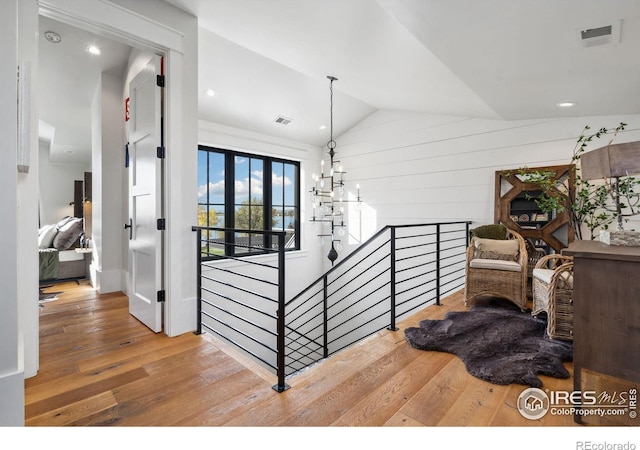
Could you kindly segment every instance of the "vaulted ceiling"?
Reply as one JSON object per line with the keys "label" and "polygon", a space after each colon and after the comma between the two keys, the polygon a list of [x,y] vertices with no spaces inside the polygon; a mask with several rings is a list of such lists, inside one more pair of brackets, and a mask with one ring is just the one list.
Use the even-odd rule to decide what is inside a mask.
{"label": "vaulted ceiling", "polygon": [[[199,115],[202,119],[320,146],[327,142],[327,130],[319,128],[329,122],[329,74],[338,78],[334,85],[334,130],[336,137],[378,109],[387,109],[511,120],[558,117],[640,113],[640,0],[549,0],[527,1],[503,0],[201,0],[165,0],[199,18]],[[287,126],[274,122],[279,115],[292,120]],[[583,40],[581,31],[590,30],[596,37]],[[560,102],[575,102],[572,108],[558,108]],[[205,95],[206,88],[215,91],[214,97]]]}

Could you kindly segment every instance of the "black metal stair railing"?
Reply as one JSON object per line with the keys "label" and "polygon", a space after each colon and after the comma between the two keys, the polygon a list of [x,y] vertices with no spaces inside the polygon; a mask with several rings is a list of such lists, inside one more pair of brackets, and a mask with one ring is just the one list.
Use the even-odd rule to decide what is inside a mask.
{"label": "black metal stair railing", "polygon": [[286,375],[289,376],[384,329],[397,330],[396,321],[430,304],[440,305],[440,298],[464,286],[465,253],[468,243],[470,221],[445,223],[392,226],[385,227],[285,304],[286,348]]}
{"label": "black metal stair railing", "polygon": [[[197,276],[198,308],[197,334],[205,329],[231,343],[276,373],[278,383],[272,387],[279,392],[289,389],[286,378],[384,329],[397,330],[397,321],[430,304],[439,305],[442,297],[464,286],[465,257],[471,221],[395,226],[386,226],[290,300],[285,301],[285,232],[278,232],[199,227],[192,228],[197,234],[198,272]],[[259,248],[264,252],[277,254],[276,263],[255,261],[251,258],[233,258],[209,253],[212,240],[205,237],[212,232],[266,234],[277,237],[278,245],[268,249]],[[228,261],[225,265],[217,264],[220,259]]]}
{"label": "black metal stair railing", "polygon": [[[273,388],[281,392],[286,389],[284,370],[284,317],[285,289],[285,244],[286,232],[236,229],[193,226],[192,231],[196,232],[197,284],[197,317],[196,334],[201,334],[206,330],[227,341],[277,374],[279,382]],[[230,247],[250,253],[276,254],[276,261],[262,262],[248,258],[229,256],[225,250]],[[274,237],[278,241],[267,248],[262,242],[273,242]],[[211,238],[217,234],[225,236],[221,239]],[[235,236],[231,241],[228,236]],[[219,261],[226,261],[222,266]]]}

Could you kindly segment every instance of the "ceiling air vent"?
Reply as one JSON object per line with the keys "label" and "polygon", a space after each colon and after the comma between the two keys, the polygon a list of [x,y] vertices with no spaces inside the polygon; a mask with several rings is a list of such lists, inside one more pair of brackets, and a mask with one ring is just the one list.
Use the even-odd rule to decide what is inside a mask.
{"label": "ceiling air vent", "polygon": [[612,24],[598,27],[589,28],[585,28],[578,30],[578,43],[579,47],[586,48],[616,44],[620,41],[620,20]]}
{"label": "ceiling air vent", "polygon": [[287,118],[283,116],[278,116],[275,120],[275,122],[283,125],[287,125],[292,122],[293,119]]}

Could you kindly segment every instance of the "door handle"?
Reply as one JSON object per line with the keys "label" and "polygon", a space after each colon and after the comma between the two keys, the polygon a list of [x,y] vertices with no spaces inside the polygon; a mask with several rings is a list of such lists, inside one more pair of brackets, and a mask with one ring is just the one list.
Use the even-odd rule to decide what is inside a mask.
{"label": "door handle", "polygon": [[124,230],[129,229],[129,240],[132,240],[132,220],[130,217],[128,224],[124,224]]}

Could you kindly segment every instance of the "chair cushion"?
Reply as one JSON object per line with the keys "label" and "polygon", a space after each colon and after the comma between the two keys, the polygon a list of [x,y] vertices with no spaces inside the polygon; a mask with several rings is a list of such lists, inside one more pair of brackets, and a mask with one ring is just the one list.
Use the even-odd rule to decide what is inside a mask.
{"label": "chair cushion", "polygon": [[[551,279],[555,271],[551,269],[535,268],[532,273],[533,278],[535,278],[541,281],[547,285],[551,283]],[[573,277],[572,272],[564,270],[561,275],[565,283],[561,286],[564,288],[572,288],[573,284]]]}
{"label": "chair cushion", "polygon": [[517,240],[500,240],[476,238],[474,240],[475,247],[474,258],[498,260],[515,261],[518,259],[519,243]]}
{"label": "chair cushion", "polygon": [[477,238],[481,238],[501,240],[507,240],[507,228],[502,224],[489,224],[477,227],[471,230],[471,235]]}
{"label": "chair cushion", "polygon": [[513,261],[502,260],[494,259],[488,259],[474,258],[469,264],[471,268],[487,269],[507,271],[520,272],[522,268],[517,262]]}
{"label": "chair cushion", "polygon": [[545,283],[546,284],[550,284],[552,275],[553,275],[554,271],[555,270],[539,268],[535,268],[532,273],[532,277],[541,281]]}

